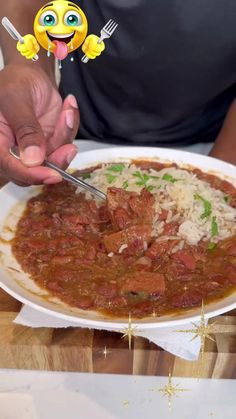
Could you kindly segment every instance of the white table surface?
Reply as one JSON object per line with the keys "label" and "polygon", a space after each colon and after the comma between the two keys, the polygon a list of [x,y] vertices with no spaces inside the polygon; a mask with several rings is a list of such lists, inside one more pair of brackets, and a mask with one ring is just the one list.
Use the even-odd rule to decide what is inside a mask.
{"label": "white table surface", "polygon": [[0,419],[7,419],[137,419],[141,418],[150,419],[174,419],[236,419],[236,380],[212,380],[177,378],[173,378],[173,385],[179,384],[179,388],[189,390],[179,393],[178,397],[173,397],[171,411],[168,407],[168,399],[158,390],[167,384],[167,377],[152,377],[108,375],[77,373],[64,373],[13,371],[0,371]]}
{"label": "white table surface", "polygon": [[[84,140],[78,140],[75,142],[78,147],[80,152],[87,151],[94,149],[100,149],[110,147],[116,147],[116,145],[112,144],[101,143],[99,142]],[[212,144],[208,143],[199,143],[190,146],[184,147],[182,147],[178,148],[180,149],[191,152],[203,154],[208,154],[212,146]],[[132,144],[128,144],[129,147]]]}

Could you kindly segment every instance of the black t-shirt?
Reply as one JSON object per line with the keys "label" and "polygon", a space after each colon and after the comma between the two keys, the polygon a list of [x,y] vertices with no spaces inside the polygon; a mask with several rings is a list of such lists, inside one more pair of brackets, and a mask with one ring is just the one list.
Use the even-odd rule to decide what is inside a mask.
{"label": "black t-shirt", "polygon": [[106,41],[106,50],[101,56],[86,64],[81,63],[82,52],[81,48],[74,53],[74,62],[70,62],[71,54],[63,61],[61,89],[63,96],[73,92],[78,99],[81,115],[80,137],[97,139],[101,141],[124,143],[167,145],[183,145],[201,141],[205,142],[214,140],[221,126],[226,113],[236,93],[236,0],[82,0],[76,3],[85,11],[89,24],[89,33],[99,34],[103,25],[111,18],[118,22],[119,26],[113,37]]}

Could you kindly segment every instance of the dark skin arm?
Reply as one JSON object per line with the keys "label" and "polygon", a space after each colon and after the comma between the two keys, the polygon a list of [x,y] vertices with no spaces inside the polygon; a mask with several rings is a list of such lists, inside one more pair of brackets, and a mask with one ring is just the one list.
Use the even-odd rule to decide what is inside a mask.
{"label": "dark skin arm", "polygon": [[[0,23],[0,41],[6,67],[0,73],[0,175],[20,185],[57,183],[63,179],[56,172],[41,165],[45,157],[62,168],[66,168],[77,152],[76,148],[72,143],[78,129],[79,121],[79,113],[76,100],[73,95],[68,95],[63,104],[57,89],[54,74],[54,60],[48,58],[46,53],[42,48],[39,54],[40,59],[36,62],[26,59],[20,55],[16,48],[16,44]],[[39,0],[8,0],[1,4],[0,17],[7,16],[22,35],[29,33],[33,34],[33,24],[36,13],[46,2]],[[16,143],[19,147],[22,161],[18,161],[9,154],[9,148]]]}
{"label": "dark skin arm", "polygon": [[236,165],[236,100],[234,100],[228,112],[221,130],[210,153],[210,156],[224,160],[235,165]]}

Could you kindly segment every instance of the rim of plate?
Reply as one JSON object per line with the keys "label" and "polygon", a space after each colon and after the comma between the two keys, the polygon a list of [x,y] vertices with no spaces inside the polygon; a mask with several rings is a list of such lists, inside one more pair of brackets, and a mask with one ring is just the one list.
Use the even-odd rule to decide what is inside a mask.
{"label": "rim of plate", "polygon": [[[96,149],[79,153],[71,163],[70,169],[78,169],[83,168],[101,163],[106,163],[110,161],[137,159],[165,161],[175,162],[180,165],[199,168],[210,173],[213,173],[230,181],[236,186],[236,166],[214,158],[196,153],[167,148],[143,147],[135,146],[133,147],[120,147]],[[4,271],[8,278],[8,281],[0,279],[0,287],[17,300],[30,307],[45,314],[64,321],[76,325],[84,327],[103,328],[122,332],[122,328],[127,324],[128,319],[112,319],[107,316],[100,319],[92,318],[84,318],[82,314],[83,310],[77,315],[73,314],[73,307],[67,307],[69,309],[53,307],[54,303],[39,301],[40,296],[35,297],[33,293],[20,286],[8,272]],[[174,327],[200,320],[201,316],[201,307],[196,307],[183,312],[178,316],[173,314],[159,317],[155,319],[151,318],[135,319],[131,324],[136,327],[140,330],[167,327]],[[210,304],[205,307],[205,318],[208,319],[232,310],[236,307],[236,293]],[[11,188],[11,192],[16,191],[19,187],[11,183],[0,189],[0,196],[5,193]],[[15,283],[19,287],[21,291],[15,291],[14,287]],[[34,190],[38,187],[31,187],[27,190]],[[11,287],[6,283],[12,281]],[[96,314],[91,311],[91,317]],[[5,221],[0,217],[0,222]]]}

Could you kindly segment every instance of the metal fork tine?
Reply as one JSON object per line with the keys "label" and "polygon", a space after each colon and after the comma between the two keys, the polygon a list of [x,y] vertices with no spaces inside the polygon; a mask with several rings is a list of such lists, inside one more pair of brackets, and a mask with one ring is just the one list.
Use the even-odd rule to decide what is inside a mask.
{"label": "metal fork tine", "polygon": [[112,29],[111,31],[110,29],[110,34],[111,36],[116,29],[118,25],[119,24],[115,24]]}
{"label": "metal fork tine", "polygon": [[113,24],[112,22],[109,26],[109,28],[108,26],[105,30],[105,32],[110,33],[110,30],[113,25]]}
{"label": "metal fork tine", "polygon": [[113,30],[113,28],[116,24],[116,22],[112,21],[112,23],[109,27],[108,31],[111,32],[109,31]]}
{"label": "metal fork tine", "polygon": [[103,28],[105,30],[107,30],[110,25],[113,21],[111,18],[105,25]]}
{"label": "metal fork tine", "polygon": [[114,23],[109,27],[108,31],[109,31],[110,34],[112,32],[114,27],[116,26],[116,22],[112,22]]}

